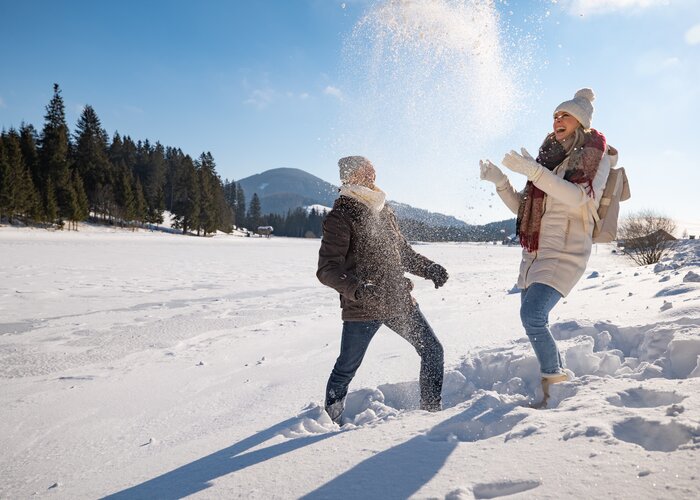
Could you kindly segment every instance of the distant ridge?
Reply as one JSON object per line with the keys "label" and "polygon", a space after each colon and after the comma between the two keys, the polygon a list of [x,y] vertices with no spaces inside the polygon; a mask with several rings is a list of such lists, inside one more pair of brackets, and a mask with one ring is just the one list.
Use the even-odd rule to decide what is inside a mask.
{"label": "distant ridge", "polygon": [[[316,204],[331,207],[338,195],[338,187],[302,170],[294,168],[276,168],[241,179],[237,182],[244,190],[248,203],[255,192],[260,198],[262,213],[270,213],[285,214],[290,210],[300,207]],[[451,216],[414,207],[410,205],[393,201],[388,201],[398,218],[415,220],[430,226],[466,228],[470,227],[467,223]]]}

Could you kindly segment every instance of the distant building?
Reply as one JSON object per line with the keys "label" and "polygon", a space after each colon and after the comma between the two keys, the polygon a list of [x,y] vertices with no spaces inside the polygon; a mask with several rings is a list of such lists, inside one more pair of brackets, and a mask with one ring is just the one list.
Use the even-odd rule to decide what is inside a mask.
{"label": "distant building", "polygon": [[503,245],[517,245],[519,242],[517,237],[516,234],[511,234],[503,239],[502,242]]}
{"label": "distant building", "polygon": [[267,238],[269,238],[275,229],[271,226],[259,226],[256,231],[256,233],[262,237],[263,236]]}
{"label": "distant building", "polygon": [[678,239],[666,231],[662,229],[656,231],[645,236],[626,240],[618,240],[617,247],[638,248],[643,248],[652,246],[656,246],[659,242],[666,241],[675,241]]}

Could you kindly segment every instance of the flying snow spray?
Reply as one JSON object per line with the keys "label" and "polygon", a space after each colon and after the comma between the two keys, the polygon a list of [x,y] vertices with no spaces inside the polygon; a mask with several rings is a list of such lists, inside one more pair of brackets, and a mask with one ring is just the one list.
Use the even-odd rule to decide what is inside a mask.
{"label": "flying snow spray", "polygon": [[[526,99],[520,85],[530,57],[525,54],[527,44],[509,42],[496,2],[487,0],[387,0],[372,7],[358,22],[345,42],[343,60],[344,96],[342,118],[338,126],[339,139],[338,146],[344,153],[368,155],[378,167],[380,181],[384,170],[390,169],[393,190],[405,201],[432,210],[454,211],[467,209],[467,185],[478,185],[478,154],[474,151],[511,131]],[[425,189],[434,191],[426,204],[426,192],[415,193]],[[417,196],[411,198],[411,188]],[[451,200],[451,209],[445,204]]]}

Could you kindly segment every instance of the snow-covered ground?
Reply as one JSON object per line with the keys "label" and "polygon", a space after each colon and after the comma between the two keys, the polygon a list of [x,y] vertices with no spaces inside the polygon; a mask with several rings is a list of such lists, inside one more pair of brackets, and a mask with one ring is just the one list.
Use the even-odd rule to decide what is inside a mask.
{"label": "snow-covered ground", "polygon": [[445,410],[435,415],[417,410],[418,356],[407,343],[385,328],[375,338],[351,388],[343,426],[332,424],[320,407],[327,378],[338,352],[341,325],[337,295],[314,278],[319,240],[275,238],[188,237],[156,232],[87,229],[74,233],[2,227],[0,231],[0,450],[0,498],[178,498],[191,495],[197,498],[497,498],[696,498],[700,496],[700,275],[700,241],[687,242],[663,265],[638,268],[603,244],[596,249],[586,274],[572,294],[555,308],[551,320],[568,368],[577,374],[574,381],[555,386],[549,410],[531,410],[527,400],[538,397],[538,368],[518,320],[519,294],[512,293],[521,251],[515,247],[469,244],[423,244],[415,248],[449,268],[451,280],[440,290],[417,278],[415,295],[446,349]]}

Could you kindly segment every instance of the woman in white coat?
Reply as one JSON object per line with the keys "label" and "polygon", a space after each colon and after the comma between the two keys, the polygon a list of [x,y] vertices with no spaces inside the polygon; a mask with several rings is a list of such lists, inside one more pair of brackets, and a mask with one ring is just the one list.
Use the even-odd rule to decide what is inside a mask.
{"label": "woman in white coat", "polygon": [[553,131],[547,135],[535,160],[523,148],[521,154],[512,151],[504,156],[502,163],[509,170],[527,176],[528,181],[523,191],[517,193],[503,172],[489,160],[480,161],[481,179],[493,182],[500,197],[509,209],[517,215],[517,234],[523,249],[518,285],[521,290],[521,320],[540,365],[544,398],[542,404],[546,406],[550,384],[567,380],[558,349],[549,329],[548,315],[559,300],[568,294],[584,273],[592,248],[593,211],[597,210],[611,166],[617,161],[617,152],[612,148],[608,148],[605,137],[591,126],[594,95],[590,89],[580,89],[573,99],[560,104],[554,111]]}

